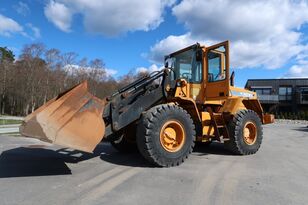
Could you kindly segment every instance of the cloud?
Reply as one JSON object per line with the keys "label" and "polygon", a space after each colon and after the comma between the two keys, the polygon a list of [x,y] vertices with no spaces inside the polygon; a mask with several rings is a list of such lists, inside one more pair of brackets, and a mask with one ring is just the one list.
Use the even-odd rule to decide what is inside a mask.
{"label": "cloud", "polygon": [[231,42],[231,51],[230,56],[231,66],[238,68],[250,68],[259,67],[263,66],[269,69],[275,69],[279,68],[303,50],[304,46],[300,44],[300,33],[290,31],[282,35],[278,35],[272,38],[257,42],[241,41],[237,41]]}
{"label": "cloud", "polygon": [[150,65],[152,66],[146,67],[140,67],[136,68],[136,73],[151,73],[155,71],[159,71],[163,69],[163,66],[158,66],[155,64]]}
{"label": "cloud", "polygon": [[19,33],[23,32],[23,27],[17,23],[17,22],[10,18],[4,16],[0,14],[0,35],[2,35],[8,37],[12,35],[14,33]]}
{"label": "cloud", "polygon": [[287,73],[286,73],[284,77],[293,77],[304,78],[308,78],[308,45],[306,45],[305,48],[305,50],[296,57],[296,59],[297,63],[291,67]]}
{"label": "cloud", "polygon": [[23,36],[32,40],[34,40],[41,37],[40,31],[41,30],[30,23],[25,24],[25,28],[19,24],[19,23],[12,19],[4,16],[0,14],[0,35],[7,37],[9,37],[13,35],[14,34],[19,34]]}
{"label": "cloud", "polygon": [[18,4],[13,7],[16,11],[17,13],[21,15],[26,16],[30,13],[30,9],[28,5],[26,3],[19,1]]}
{"label": "cloud", "polygon": [[293,65],[290,69],[286,76],[287,77],[295,77],[304,78],[308,78],[308,64],[304,64],[302,65]]}
{"label": "cloud", "polygon": [[165,8],[171,6],[176,0],[148,0],[145,2],[138,0],[107,0],[103,1],[99,0],[93,0],[89,1],[83,0],[51,0],[45,8],[45,16],[59,28],[64,31],[69,31],[73,14],[81,14],[85,28],[88,32],[108,36],[116,36],[127,32],[140,31],[148,31],[157,28],[163,20],[163,12]]}
{"label": "cloud", "polygon": [[198,42],[204,45],[208,45],[213,44],[213,41],[205,41],[201,39],[195,38],[192,37],[190,33],[188,33],[183,35],[177,36],[171,35],[164,39],[158,42],[153,46],[150,48],[150,52],[144,56],[147,58],[153,63],[162,64],[164,60],[164,56],[183,48],[187,47],[197,42]]}
{"label": "cloud", "polygon": [[111,77],[115,76],[118,72],[117,70],[108,68],[105,68],[106,75],[109,77]]}
{"label": "cloud", "polygon": [[229,39],[233,41],[242,40],[256,41],[258,42],[265,38],[276,36],[278,34],[283,33],[292,29],[299,28],[303,23],[308,22],[307,1],[277,0],[270,1],[264,0],[249,0],[245,1],[217,0],[184,0],[173,8],[173,13],[177,18],[179,22],[184,23],[186,27],[190,30],[193,36],[199,36],[203,38],[214,39]]}
{"label": "cloud", "polygon": [[189,45],[194,43],[193,39],[191,39],[189,34],[184,34],[186,35],[177,36],[171,35],[164,39],[158,42],[153,46],[150,49],[150,53],[146,56],[151,62],[156,63],[163,63],[164,57],[166,55],[170,53],[185,47],[189,46]]}
{"label": "cloud", "polygon": [[70,27],[71,27],[72,18],[73,14],[73,11],[66,6],[65,4],[61,3],[52,0],[45,6],[44,10],[44,13],[48,20],[61,30],[65,32],[69,32],[71,31]]}
{"label": "cloud", "polygon": [[31,28],[31,30],[33,34],[32,36],[34,37],[31,37],[33,40],[41,37],[41,33],[39,28],[34,26],[30,23],[26,24],[26,25],[30,30]]}
{"label": "cloud", "polygon": [[239,1],[223,0],[182,0],[180,3],[173,7],[172,12],[176,17],[179,23],[183,23],[188,30],[188,33],[178,36],[170,36],[158,42],[150,48],[148,56],[151,61],[157,61],[162,55],[160,52],[170,51],[166,47],[176,50],[180,48],[180,46],[190,44],[199,41],[211,44],[217,42],[227,40],[231,40],[231,66],[236,68],[265,67],[272,69],[279,68],[289,60],[303,51],[304,47],[301,43],[303,35],[300,27],[308,22],[308,8],[307,1],[279,0],[268,1],[262,0],[243,0]]}

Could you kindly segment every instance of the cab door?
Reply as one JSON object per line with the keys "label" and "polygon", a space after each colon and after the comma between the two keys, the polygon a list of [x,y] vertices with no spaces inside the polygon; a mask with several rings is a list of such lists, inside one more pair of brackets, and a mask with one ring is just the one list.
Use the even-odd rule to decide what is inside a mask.
{"label": "cab door", "polygon": [[218,100],[226,98],[229,94],[229,40],[224,42],[220,43],[206,48],[205,57],[205,77],[204,75],[205,83],[205,95],[206,93],[205,100]]}

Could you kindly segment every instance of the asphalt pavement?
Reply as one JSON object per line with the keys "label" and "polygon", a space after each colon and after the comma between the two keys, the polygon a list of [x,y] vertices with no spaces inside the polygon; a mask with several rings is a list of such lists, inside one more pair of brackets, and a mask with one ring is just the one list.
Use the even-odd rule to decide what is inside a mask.
{"label": "asphalt pavement", "polygon": [[308,130],[307,125],[282,123],[264,126],[264,139],[261,148],[257,154],[248,156],[236,156],[224,150],[222,145],[214,142],[210,147],[198,146],[186,162],[178,167],[168,168],[156,168],[147,163],[138,153],[132,154],[123,154],[116,151],[108,143],[103,143],[97,146],[94,154],[88,154],[47,144],[34,139],[19,137],[0,136],[0,205],[19,204],[39,205],[73,204],[144,205],[151,204],[168,205],[175,204],[180,205],[233,204],[239,205],[282,204],[308,204]]}

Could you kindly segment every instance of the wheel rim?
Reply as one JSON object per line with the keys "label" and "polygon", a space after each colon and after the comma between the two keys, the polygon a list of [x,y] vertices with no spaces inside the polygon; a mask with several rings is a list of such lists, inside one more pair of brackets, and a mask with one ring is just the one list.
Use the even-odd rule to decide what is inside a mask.
{"label": "wheel rim", "polygon": [[167,121],[163,126],[160,133],[160,142],[162,146],[166,151],[171,152],[176,152],[182,148],[184,144],[186,136],[185,133],[183,126],[178,122],[176,121]]}
{"label": "wheel rim", "polygon": [[249,145],[253,145],[256,141],[257,137],[257,129],[256,125],[252,122],[250,122],[250,121],[246,123],[243,130],[243,134],[244,142]]}

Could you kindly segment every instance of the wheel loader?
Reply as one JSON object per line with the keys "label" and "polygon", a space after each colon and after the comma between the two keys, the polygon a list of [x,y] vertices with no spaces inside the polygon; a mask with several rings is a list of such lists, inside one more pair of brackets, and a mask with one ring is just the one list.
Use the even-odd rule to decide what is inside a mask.
{"label": "wheel loader", "polygon": [[21,134],[55,144],[87,152],[92,152],[98,143],[104,139],[110,141],[113,146],[120,151],[127,151],[138,150],[145,159],[156,166],[167,167],[179,165],[186,159],[193,150],[195,143],[209,143],[216,141],[223,143],[225,148],[238,155],[247,155],[256,153],[260,147],[263,137],[262,124],[274,123],[274,116],[264,113],[256,93],[243,89],[234,87],[234,73],[230,74],[229,61],[229,40],[221,43],[207,47],[197,43],[188,47],[165,56],[165,68],[160,71],[151,73],[120,89],[104,99],[99,99],[88,92],[87,82],[82,83],[59,95],[36,110],[25,118],[20,128]]}

